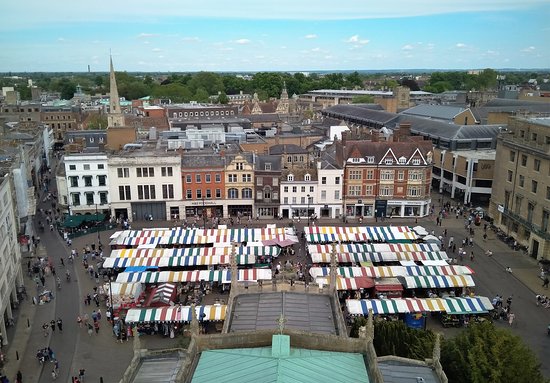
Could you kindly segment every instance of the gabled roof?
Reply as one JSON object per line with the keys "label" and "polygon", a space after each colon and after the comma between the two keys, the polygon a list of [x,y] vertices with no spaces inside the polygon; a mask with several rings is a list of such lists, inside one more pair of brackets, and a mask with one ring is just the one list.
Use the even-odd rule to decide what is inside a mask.
{"label": "gabled roof", "polygon": [[452,120],[459,114],[463,112],[468,109],[459,106],[439,105],[421,104],[408,109],[401,112],[401,114],[432,118],[436,119],[445,120]]}
{"label": "gabled roof", "polygon": [[374,163],[380,163],[383,159],[389,155],[394,157],[396,160],[401,157],[410,158],[418,151],[419,151],[425,159],[427,153],[433,149],[432,141],[426,141],[398,142],[393,142],[381,141],[377,142],[363,141],[348,141],[346,144],[346,153],[344,154],[345,158],[351,158],[350,154],[356,151],[360,153],[362,158],[373,156],[374,158]]}
{"label": "gabled roof", "polygon": [[297,145],[293,144],[277,144],[279,145],[274,145],[269,148],[269,154],[273,155],[292,154],[306,154],[308,153],[307,149],[305,149]]}
{"label": "gabled roof", "polygon": [[[281,172],[281,155],[261,155],[257,155],[256,157],[255,170],[259,172],[267,171],[270,172]],[[267,163],[271,164],[271,169],[266,171],[265,167]]]}

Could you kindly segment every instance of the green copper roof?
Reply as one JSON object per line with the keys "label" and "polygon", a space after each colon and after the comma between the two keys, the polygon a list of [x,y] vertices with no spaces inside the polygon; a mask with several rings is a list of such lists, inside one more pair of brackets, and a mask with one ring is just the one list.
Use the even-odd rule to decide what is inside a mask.
{"label": "green copper roof", "polygon": [[291,383],[355,382],[362,383],[368,383],[369,381],[363,355],[356,353],[330,352],[297,348],[290,348],[288,356],[284,356],[284,349],[291,339],[286,335],[273,335],[273,347],[230,349],[206,351],[202,353],[192,379],[192,383],[211,382],[240,382],[268,383],[266,382]]}

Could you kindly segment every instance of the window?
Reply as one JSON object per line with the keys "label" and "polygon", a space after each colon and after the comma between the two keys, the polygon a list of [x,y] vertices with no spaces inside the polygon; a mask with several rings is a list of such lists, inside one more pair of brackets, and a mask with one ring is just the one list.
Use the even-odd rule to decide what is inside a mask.
{"label": "window", "polygon": [[78,187],[78,176],[70,176],[69,179],[71,187]]}
{"label": "window", "polygon": [[533,219],[533,215],[535,206],[533,203],[529,202],[528,205],[527,217],[527,221],[530,223],[532,223]]}
{"label": "window", "polygon": [[513,171],[509,170],[508,169],[507,176],[507,180],[508,182],[512,182],[513,176]]}
{"label": "window", "polygon": [[297,192],[297,186],[293,186],[292,188],[292,192],[295,193]]}
{"label": "window", "polygon": [[547,186],[546,191],[546,199],[550,200],[550,186]]}
{"label": "window", "polygon": [[349,196],[360,196],[361,194],[361,186],[359,185],[350,185],[348,188],[348,192]]}
{"label": "window", "polygon": [[288,204],[288,197],[284,197],[283,199],[283,203],[286,204]]}
{"label": "window", "polygon": [[237,175],[238,174],[229,174],[228,177],[228,182],[230,183],[234,183],[238,182]]}
{"label": "window", "polygon": [[161,176],[165,177],[166,176],[173,176],[173,168],[171,167],[161,167]]}
{"label": "window", "polygon": [[336,200],[340,200],[340,192],[339,190],[335,190],[334,193],[334,199]]}
{"label": "window", "polygon": [[104,164],[98,164],[97,166],[98,170],[103,170],[104,168]]}
{"label": "window", "polygon": [[531,133],[531,140],[533,141],[537,141],[538,136],[537,133]]}
{"label": "window", "polygon": [[272,164],[270,163],[265,163],[264,170],[268,171],[272,169]]}
{"label": "window", "polygon": [[106,192],[99,192],[100,202],[101,205],[104,205],[108,203],[108,201],[107,197],[108,193]]}
{"label": "window", "polygon": [[515,157],[516,153],[514,151],[510,151],[510,160],[511,162],[515,162]]}
{"label": "window", "polygon": [[[272,197],[271,190],[270,188],[265,188],[263,191],[263,199],[266,200],[271,200]],[[262,195],[261,191],[260,193],[260,197]]]}
{"label": "window", "polygon": [[119,186],[119,199],[122,200],[130,200],[131,198],[131,192],[130,187],[129,185],[125,185],[123,186]]}
{"label": "window", "polygon": [[72,200],[72,205],[75,206],[79,206],[80,204],[80,193],[73,193],[71,194]]}
{"label": "window", "polygon": [[387,158],[384,160],[384,164],[387,165],[392,165],[393,163],[393,159],[391,158]]}
{"label": "window", "polygon": [[242,177],[242,182],[252,182],[251,179],[251,174],[243,174]]}
{"label": "window", "polygon": [[257,185],[262,186],[263,184],[263,177],[256,177],[257,183]]}
{"label": "window", "polygon": [[310,174],[306,174],[304,177],[305,182],[306,181],[310,181],[311,180],[311,176]]}
{"label": "window", "polygon": [[350,180],[360,180],[362,179],[361,175],[361,171],[359,170],[350,170]]}
{"label": "window", "polygon": [[339,185],[340,183],[340,177],[338,176],[339,177],[335,177],[335,185]]}
{"label": "window", "polygon": [[550,219],[550,212],[546,210],[543,210],[542,215],[541,225],[541,229],[545,232],[549,231],[548,230],[549,223]]}
{"label": "window", "polygon": [[[283,190],[286,194],[287,192],[288,194],[289,188],[288,186],[284,186],[283,189]],[[549,190],[550,192],[550,187]]]}
{"label": "window", "polygon": [[538,159],[534,159],[534,170],[536,171],[540,171],[540,169],[541,161]]}
{"label": "window", "polygon": [[321,184],[326,185],[327,181],[327,178],[326,177],[322,177],[321,180]]}
{"label": "window", "polygon": [[527,155],[522,154],[521,157],[521,164],[522,166],[526,166],[527,164]]}
{"label": "window", "polygon": [[407,196],[416,197],[421,195],[421,189],[418,187],[408,186],[407,189]]}
{"label": "window", "polygon": [[206,198],[208,199],[212,199],[212,193],[211,189],[206,189]]}
{"label": "window", "polygon": [[90,170],[90,165],[88,164],[84,164],[83,167],[84,170]]}
{"label": "window", "polygon": [[290,173],[287,177],[287,180],[291,182],[294,181],[294,176],[291,174]]}
{"label": "window", "polygon": [[139,185],[137,186],[138,190],[138,199],[143,200],[143,199],[147,200],[152,199],[156,199],[155,185]]}
{"label": "window", "polygon": [[420,165],[421,163],[421,159],[417,158],[416,158],[412,160],[412,164],[415,165]]}
{"label": "window", "polygon": [[195,182],[197,183],[201,183],[201,174],[196,174],[195,177]]}
{"label": "window", "polygon": [[409,180],[422,180],[423,178],[423,173],[418,171],[410,171],[408,175]]}
{"label": "window", "polygon": [[228,188],[228,198],[231,199],[235,199],[239,198],[239,196],[238,189],[234,188],[230,188],[229,190]]}
{"label": "window", "polygon": [[375,157],[373,156],[368,156],[367,159],[367,163],[371,164],[374,163]]}
{"label": "window", "polygon": [[[398,162],[400,163],[398,164],[406,164],[406,158],[404,157],[400,157]],[[413,163],[414,165],[414,161],[413,159]]]}
{"label": "window", "polygon": [[327,198],[326,191],[327,190],[322,190],[321,193],[321,201],[326,201],[326,196]]}
{"label": "window", "polygon": [[200,190],[196,190],[196,199],[201,199],[203,198],[202,191],[203,190],[198,189]]}
{"label": "window", "polygon": [[188,174],[186,176],[186,183],[190,184],[191,182],[192,184],[192,175]]}
{"label": "window", "polygon": [[520,130],[519,134],[520,138],[524,138],[525,136],[525,130]]}
{"label": "window", "polygon": [[531,189],[532,193],[537,193],[538,186],[538,182],[534,180],[532,180],[532,184]]}
{"label": "window", "polygon": [[520,187],[524,187],[525,179],[526,178],[522,175],[520,175],[519,178],[519,185]]}
{"label": "window", "polygon": [[365,191],[365,195],[369,196],[373,195],[374,187],[373,185],[367,185]]}
{"label": "window", "polygon": [[211,175],[209,174],[205,174],[205,183],[211,183]]}
{"label": "window", "polygon": [[93,205],[95,203],[94,200],[94,193],[92,192],[86,192],[85,194],[86,200],[86,204],[89,205]]}
{"label": "window", "polygon": [[251,199],[252,197],[252,189],[250,188],[243,188],[242,191],[242,198],[245,199]]}
{"label": "window", "polygon": [[236,163],[235,166],[236,170],[244,170],[244,164],[239,162],[240,163]]}
{"label": "window", "polygon": [[186,199],[191,199],[193,198],[192,194],[192,190],[191,189],[187,189],[186,192]]}
{"label": "window", "polygon": [[314,191],[314,187],[312,186],[310,186],[309,191],[311,193],[315,192]]}
{"label": "window", "polygon": [[174,189],[172,184],[168,184],[166,185],[162,185],[162,191],[163,199],[173,199],[174,197]]}
{"label": "window", "polygon": [[217,189],[215,190],[216,196],[217,199],[221,198],[221,189]]}
{"label": "window", "polygon": [[92,176],[85,176],[83,177],[84,181],[84,186],[87,187],[91,187],[92,185]]}
{"label": "window", "polygon": [[361,159],[359,158],[352,158],[352,162],[355,163],[360,163],[361,161]]}
{"label": "window", "polygon": [[301,188],[301,193],[305,193],[306,192],[306,188],[307,187],[303,186]]}
{"label": "window", "polygon": [[136,168],[137,177],[154,177],[154,168],[152,167],[145,167],[141,168],[140,167]]}
{"label": "window", "polygon": [[69,170],[76,170],[76,165],[69,165]]}
{"label": "window", "polygon": [[220,183],[221,181],[221,176],[218,172],[216,175],[215,173],[215,181],[216,183]]}
{"label": "window", "polygon": [[380,179],[383,180],[393,180],[394,178],[394,171],[392,170],[385,170],[381,171]]}
{"label": "window", "polygon": [[118,178],[129,178],[129,168],[117,168],[117,172]]}
{"label": "window", "polygon": [[380,195],[383,196],[392,196],[393,194],[393,186],[383,186],[381,187],[380,188]]}
{"label": "window", "polygon": [[373,180],[374,178],[374,170],[367,170],[367,180]]}

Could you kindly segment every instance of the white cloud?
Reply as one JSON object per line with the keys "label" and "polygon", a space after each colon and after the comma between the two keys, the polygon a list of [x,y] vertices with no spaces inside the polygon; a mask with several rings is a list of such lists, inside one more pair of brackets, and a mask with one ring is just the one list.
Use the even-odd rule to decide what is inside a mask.
{"label": "white cloud", "polygon": [[136,37],[141,38],[147,38],[159,36],[158,34],[148,33],[141,33]]}
{"label": "white cloud", "polygon": [[306,39],[314,39],[318,37],[316,34],[308,34],[303,37]]}
{"label": "white cloud", "polygon": [[412,50],[414,49],[413,45],[409,44],[404,45],[401,49],[404,50]]}
{"label": "white cloud", "polygon": [[344,41],[348,43],[358,44],[362,45],[367,44],[371,41],[367,39],[360,39],[360,36],[358,35],[354,35],[352,36],[346,40]]}
{"label": "white cloud", "polygon": [[61,37],[60,37],[56,40],[59,42],[64,42],[67,40],[65,38]]}
{"label": "white cloud", "polygon": [[522,52],[531,53],[535,51],[536,49],[536,47],[532,46],[528,46],[530,47],[527,47],[521,50]]}
{"label": "white cloud", "polygon": [[312,49],[311,48],[311,52],[320,52],[321,50],[321,48],[317,47]]}
{"label": "white cloud", "polygon": [[234,43],[238,44],[243,45],[251,43],[251,40],[243,38],[244,39],[239,39],[234,41]]}
{"label": "white cloud", "polygon": [[457,43],[455,46],[455,47],[460,49],[465,48],[466,48],[466,44],[462,43]]}
{"label": "white cloud", "polygon": [[228,52],[229,51],[233,51],[233,48],[229,47],[222,47],[221,46],[220,51]]}

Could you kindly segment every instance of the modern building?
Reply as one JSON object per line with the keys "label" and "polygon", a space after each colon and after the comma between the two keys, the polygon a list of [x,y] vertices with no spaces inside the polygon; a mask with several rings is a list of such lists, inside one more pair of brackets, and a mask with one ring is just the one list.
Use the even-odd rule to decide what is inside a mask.
{"label": "modern building", "polygon": [[520,245],[526,246],[530,255],[537,259],[550,259],[550,234],[549,230],[550,216],[550,117],[516,117],[510,119],[507,131],[503,131],[499,136],[496,153],[494,185],[488,213],[494,220],[494,224],[510,236],[514,237]]}
{"label": "modern building", "polygon": [[472,125],[476,124],[476,120],[470,108],[446,105],[439,105],[421,104],[405,110],[400,113],[404,115],[422,117],[459,125]]}
{"label": "modern building", "polygon": [[10,173],[0,170],[0,260],[0,332],[2,335],[4,345],[8,344],[11,340],[7,338],[6,324],[14,318],[12,310],[14,306],[18,304],[17,287],[23,285],[23,277],[21,267],[21,253],[18,238],[18,234],[19,230],[16,218],[15,191],[12,184]]}

